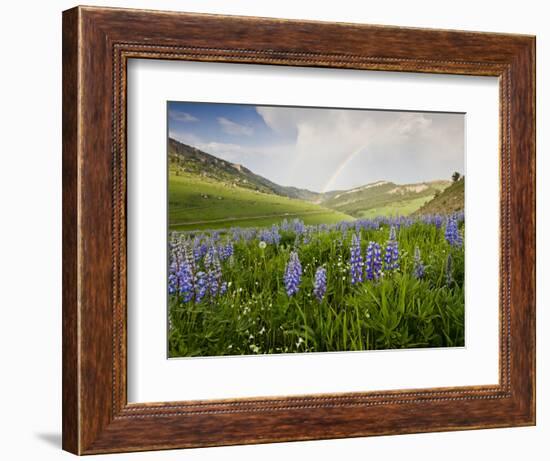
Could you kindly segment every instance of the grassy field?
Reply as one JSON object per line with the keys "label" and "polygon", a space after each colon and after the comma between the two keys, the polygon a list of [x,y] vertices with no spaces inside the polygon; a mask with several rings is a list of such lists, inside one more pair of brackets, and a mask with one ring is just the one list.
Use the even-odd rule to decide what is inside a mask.
{"label": "grassy field", "polygon": [[331,223],[354,219],[343,213],[325,208],[312,203],[271,194],[267,194],[229,185],[192,174],[179,173],[179,175],[169,174],[169,229],[183,231],[215,228],[220,229],[237,226],[244,227],[264,227],[288,219],[300,218],[307,224]]}
{"label": "grassy field", "polygon": [[[305,226],[300,222],[284,223],[263,230],[235,229],[228,233],[206,232],[193,235],[173,233],[171,239],[169,356],[176,357],[313,352],[430,347],[459,347],[464,345],[464,249],[461,238],[463,223],[456,220],[454,235],[461,243],[448,240],[449,231],[422,218],[398,221],[382,220],[345,223],[334,226]],[[369,247],[379,245],[379,269],[369,263]]]}
{"label": "grassy field", "polygon": [[382,207],[366,210],[359,213],[359,217],[370,219],[379,216],[406,216],[416,211],[430,199],[426,197],[419,197],[419,198],[403,201],[390,203]]}

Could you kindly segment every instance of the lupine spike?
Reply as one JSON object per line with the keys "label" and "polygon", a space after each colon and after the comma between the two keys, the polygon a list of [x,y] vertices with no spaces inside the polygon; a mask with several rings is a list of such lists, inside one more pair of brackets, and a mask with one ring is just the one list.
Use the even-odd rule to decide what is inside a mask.
{"label": "lupine spike", "polygon": [[200,303],[207,293],[208,289],[208,282],[207,275],[204,271],[199,271],[196,276],[195,287],[195,302]]}
{"label": "lupine spike", "polygon": [[366,280],[378,280],[381,275],[382,266],[381,251],[380,244],[370,241],[367,247],[365,262],[366,270]]}
{"label": "lupine spike", "polygon": [[288,262],[285,270],[284,279],[285,288],[288,296],[291,297],[298,293],[301,280],[302,272],[302,267],[298,255],[294,250],[290,254],[289,262]]}
{"label": "lupine spike", "polygon": [[351,283],[354,284],[361,283],[363,280],[363,260],[361,252],[361,246],[360,235],[354,234],[352,237],[350,252],[350,263]]}
{"label": "lupine spike", "polygon": [[423,263],[421,257],[420,251],[418,247],[415,247],[414,260],[414,274],[415,278],[420,279],[424,277],[425,272],[425,268]]}
{"label": "lupine spike", "polygon": [[318,301],[321,302],[326,292],[327,284],[327,278],[326,269],[323,267],[319,267],[315,274],[314,284],[314,288],[313,292]]}
{"label": "lupine spike", "polygon": [[445,232],[445,237],[448,242],[451,246],[460,247],[462,246],[462,238],[459,231],[458,226],[457,220],[455,216],[448,216]]}
{"label": "lupine spike", "polygon": [[398,243],[396,239],[396,231],[394,226],[392,225],[390,229],[389,239],[386,244],[384,259],[385,270],[390,271],[399,270],[399,248]]}

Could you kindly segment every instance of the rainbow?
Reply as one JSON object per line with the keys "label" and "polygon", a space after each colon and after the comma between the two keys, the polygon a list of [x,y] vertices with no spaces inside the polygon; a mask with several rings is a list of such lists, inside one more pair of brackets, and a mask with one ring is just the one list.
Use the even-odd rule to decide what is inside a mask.
{"label": "rainbow", "polygon": [[357,149],[351,152],[341,163],[336,169],[334,173],[328,180],[324,185],[321,191],[323,193],[329,191],[331,186],[342,172],[354,158],[357,155],[363,150],[365,149],[366,145],[362,145]]}

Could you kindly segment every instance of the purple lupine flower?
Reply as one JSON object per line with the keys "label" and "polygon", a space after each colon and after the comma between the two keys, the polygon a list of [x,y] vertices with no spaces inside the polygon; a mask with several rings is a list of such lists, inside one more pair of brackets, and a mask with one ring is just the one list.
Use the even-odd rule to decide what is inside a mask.
{"label": "purple lupine flower", "polygon": [[271,235],[270,231],[266,229],[262,229],[260,232],[259,236],[259,240],[266,243],[267,244],[271,243]]}
{"label": "purple lupine flower", "polygon": [[212,245],[208,247],[208,248],[204,258],[204,264],[206,268],[207,268],[211,266],[215,256],[216,252],[216,248]]}
{"label": "purple lupine flower", "polygon": [[171,261],[169,268],[168,283],[168,290],[169,294],[175,294],[178,290],[179,289],[178,282],[178,270],[179,268],[175,258]]}
{"label": "purple lupine flower", "polygon": [[281,230],[285,231],[285,232],[290,230],[290,225],[287,219],[286,218],[282,221],[281,226]]}
{"label": "purple lupine flower", "polygon": [[314,288],[313,293],[319,302],[321,302],[326,292],[327,284],[327,278],[326,269],[323,267],[319,267],[315,274],[314,284]]}
{"label": "purple lupine flower", "polygon": [[201,271],[196,274],[195,287],[195,302],[200,303],[207,293],[208,289],[208,282],[207,273]]}
{"label": "purple lupine flower", "polygon": [[459,232],[457,220],[454,216],[448,216],[445,232],[445,237],[448,242],[451,246],[462,247],[462,238]]}
{"label": "purple lupine flower", "polygon": [[216,247],[212,245],[209,250],[204,259],[205,265],[207,272],[207,281],[208,289],[210,293],[213,297],[217,295],[220,287],[222,275],[221,265],[219,259],[217,252]]}
{"label": "purple lupine flower", "polygon": [[446,282],[449,287],[452,285],[453,279],[453,274],[452,276],[453,268],[453,264],[452,255],[449,253],[447,257],[446,264]]}
{"label": "purple lupine flower", "polygon": [[220,287],[221,281],[221,269],[218,257],[216,258],[207,273],[208,277],[207,282],[208,280],[208,286],[209,292],[212,297],[215,297],[218,293]]}
{"label": "purple lupine flower", "polygon": [[395,227],[392,225],[390,229],[389,239],[386,244],[384,259],[385,267],[385,271],[399,270],[399,248],[398,243],[396,239],[396,234]]}
{"label": "purple lupine flower", "polygon": [[302,274],[302,267],[298,255],[294,250],[290,254],[289,262],[288,262],[285,270],[284,279],[285,288],[288,296],[293,296],[298,292]]}
{"label": "purple lupine flower", "polygon": [[359,283],[363,281],[363,260],[361,252],[361,243],[359,234],[353,234],[350,251],[350,261],[351,283],[354,284]]}
{"label": "purple lupine flower", "polygon": [[418,247],[415,247],[414,260],[414,277],[418,279],[422,279],[424,276],[425,272],[425,268],[422,260],[421,257],[420,251]]}
{"label": "purple lupine flower", "polygon": [[367,247],[365,262],[366,268],[366,279],[371,280],[378,280],[381,275],[382,267],[381,248],[379,244],[371,241]]}
{"label": "purple lupine flower", "polygon": [[227,244],[223,244],[218,247],[218,254],[221,260],[224,261],[228,259],[233,255],[234,251],[234,246],[232,241],[229,241],[225,243]]}
{"label": "purple lupine flower", "polygon": [[303,233],[305,230],[305,226],[304,222],[298,219],[294,219],[292,223],[293,229],[295,233],[299,235]]}
{"label": "purple lupine flower", "polygon": [[271,239],[273,244],[278,246],[280,242],[281,237],[279,233],[279,228],[278,226],[274,224],[271,229]]}
{"label": "purple lupine flower", "polygon": [[193,272],[191,266],[188,261],[184,260],[182,263],[178,272],[178,277],[179,293],[183,298],[183,302],[189,302],[193,297],[193,288],[194,290],[193,281]]}
{"label": "purple lupine flower", "polygon": [[193,251],[195,263],[201,260],[203,256],[207,253],[208,248],[207,248],[206,244],[203,243],[201,238],[197,236],[196,236],[193,241]]}
{"label": "purple lupine flower", "polygon": [[168,278],[168,290],[169,294],[178,294],[182,296],[184,302],[191,301],[193,294],[193,257],[189,245],[182,238],[174,238],[170,243],[171,259]]}

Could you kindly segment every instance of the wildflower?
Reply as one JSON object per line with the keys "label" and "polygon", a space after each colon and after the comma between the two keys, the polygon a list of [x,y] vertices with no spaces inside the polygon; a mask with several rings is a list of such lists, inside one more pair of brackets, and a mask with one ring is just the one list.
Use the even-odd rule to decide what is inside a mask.
{"label": "wildflower", "polygon": [[188,302],[192,299],[193,295],[193,273],[190,265],[186,260],[182,264],[178,273],[179,291],[180,295],[182,295],[184,302]]}
{"label": "wildflower", "polygon": [[293,296],[298,292],[300,283],[301,282],[302,268],[301,264],[299,260],[298,255],[294,250],[290,254],[290,258],[285,270],[284,279],[285,288],[288,296]]}
{"label": "wildflower", "polygon": [[366,267],[366,279],[371,280],[378,280],[381,275],[382,266],[381,249],[379,244],[371,241],[368,245],[366,253],[365,263]]}
{"label": "wildflower", "polygon": [[263,240],[259,242],[259,248],[263,250],[264,249],[265,249],[267,245],[265,241],[263,241]]}
{"label": "wildflower", "polygon": [[281,229],[284,231],[288,231],[290,229],[290,225],[287,219],[285,218],[281,224]]}
{"label": "wildflower", "polygon": [[453,279],[453,274],[452,276],[453,268],[453,263],[452,256],[449,252],[449,254],[446,261],[446,279],[447,285],[450,287],[452,285]]}
{"label": "wildflower", "polygon": [[215,246],[211,245],[206,254],[204,258],[204,266],[207,272],[207,288],[209,292],[212,296],[216,296],[221,282],[221,267],[219,259],[217,250]]}
{"label": "wildflower", "polygon": [[279,230],[278,226],[274,224],[271,229],[271,237],[272,243],[278,246],[280,242],[281,238],[280,233],[279,235]]}
{"label": "wildflower", "polygon": [[207,273],[201,271],[196,274],[195,289],[195,302],[200,303],[207,293],[208,287]]}
{"label": "wildflower", "polygon": [[177,259],[174,257],[169,268],[168,287],[169,294],[178,294],[182,296],[184,302],[189,302],[193,296],[193,272],[191,263],[184,257],[179,264]]}
{"label": "wildflower", "polygon": [[450,216],[447,221],[445,232],[445,237],[448,242],[451,246],[462,247],[462,238],[459,232],[457,220],[455,216]]}
{"label": "wildflower", "polygon": [[399,270],[399,250],[398,243],[396,239],[396,234],[395,227],[391,226],[390,230],[389,239],[386,244],[384,260],[385,266],[385,271]]}
{"label": "wildflower", "polygon": [[315,274],[314,284],[314,288],[313,292],[318,301],[321,302],[326,292],[327,284],[327,280],[326,269],[322,267],[319,267]]}
{"label": "wildflower", "polygon": [[392,225],[390,228],[389,240],[394,241],[396,240],[396,233],[395,226]]}
{"label": "wildflower", "polygon": [[292,223],[293,229],[295,233],[299,235],[303,233],[306,230],[305,225],[303,221],[298,219],[294,219]]}
{"label": "wildflower", "polygon": [[168,290],[169,294],[175,294],[178,290],[178,265],[175,259],[171,262],[169,269],[168,282]]}
{"label": "wildflower", "polygon": [[195,262],[197,262],[206,254],[208,249],[206,244],[203,243],[200,237],[196,236],[193,241],[193,250],[194,258]]}
{"label": "wildflower", "polygon": [[221,245],[219,250],[218,252],[223,260],[226,260],[233,256],[234,252],[234,248],[233,243],[230,241],[225,244],[226,245]]}
{"label": "wildflower", "polygon": [[354,234],[352,238],[351,246],[350,250],[351,254],[350,257],[350,261],[351,283],[354,284],[359,283],[363,281],[363,259],[361,253],[361,246],[360,237],[358,234]]}
{"label": "wildflower", "polygon": [[414,277],[418,279],[422,279],[424,277],[425,269],[424,265],[421,259],[421,256],[420,251],[418,247],[415,247],[414,260]]}

